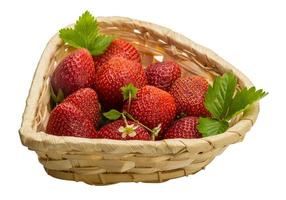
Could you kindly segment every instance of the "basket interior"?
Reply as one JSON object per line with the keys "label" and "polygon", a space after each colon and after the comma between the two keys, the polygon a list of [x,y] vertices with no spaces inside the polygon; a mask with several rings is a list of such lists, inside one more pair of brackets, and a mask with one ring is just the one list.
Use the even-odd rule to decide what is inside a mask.
{"label": "basket interior", "polygon": [[[100,24],[102,33],[112,35],[125,40],[133,44],[141,54],[142,64],[144,68],[151,63],[157,61],[173,60],[181,66],[182,76],[186,76],[192,74],[203,76],[211,83],[213,81],[214,77],[222,73],[219,63],[209,59],[206,55],[198,53],[195,49],[186,49],[179,46],[175,46],[169,38],[156,36],[143,28],[135,28],[128,26],[120,26],[120,27],[108,25],[102,22]],[[49,116],[49,107],[50,93],[49,89],[50,85],[50,77],[58,63],[74,49],[62,43],[58,47],[50,61],[48,69],[44,77],[44,82],[40,97],[38,102],[38,106],[34,120],[33,128],[36,132],[43,131],[44,133]],[[232,121],[233,125],[240,117],[238,117]]]}

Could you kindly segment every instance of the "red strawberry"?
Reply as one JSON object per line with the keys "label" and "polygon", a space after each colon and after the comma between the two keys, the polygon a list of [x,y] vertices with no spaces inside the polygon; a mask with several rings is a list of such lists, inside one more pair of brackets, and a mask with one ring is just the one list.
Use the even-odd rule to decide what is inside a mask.
{"label": "red strawberry", "polygon": [[139,53],[135,47],[131,44],[121,39],[117,39],[113,41],[112,42],[105,52],[105,53],[99,56],[95,56],[94,59],[96,70],[104,63],[105,63],[111,58],[116,56],[117,57],[121,57],[141,63],[141,58]]}
{"label": "red strawberry", "polygon": [[[125,102],[124,109],[128,112],[136,119],[141,123],[148,127],[148,128],[152,129],[156,127],[161,123],[161,130],[164,130],[170,123],[174,119],[176,112],[176,107],[174,98],[167,92],[155,87],[151,86],[143,86],[138,92],[135,99],[132,100],[130,106],[130,110],[128,111],[128,102]],[[160,131],[159,135],[162,132]]]}
{"label": "red strawberry", "polygon": [[63,102],[65,103],[68,102],[72,104],[82,111],[93,123],[95,125],[97,125],[100,119],[100,107],[97,95],[95,91],[93,89],[89,88],[82,88],[68,96]]}
{"label": "red strawberry", "polygon": [[68,102],[64,103],[62,103],[55,107],[52,111],[49,118],[48,124],[46,129],[46,133],[60,136],[69,136],[80,137],[93,138],[97,137],[97,133],[95,129],[91,120],[79,109],[74,105]]}
{"label": "red strawberry", "polygon": [[106,125],[102,127],[98,133],[98,137],[101,138],[113,139],[118,140],[151,140],[151,138],[147,130],[131,121],[127,120],[128,125],[126,126],[125,121],[120,119]]}
{"label": "red strawberry", "polygon": [[110,59],[107,63],[103,64],[99,70],[97,71],[96,76],[95,87],[101,101],[105,110],[112,108],[120,108],[123,103],[123,99],[120,88],[130,83],[132,83],[135,87],[140,88],[147,84],[147,79],[144,71],[142,67],[139,63],[120,57],[115,57]]}
{"label": "red strawberry", "polygon": [[166,61],[164,62],[159,62],[151,64],[146,68],[146,75],[148,80],[148,84],[159,88],[164,90],[169,91],[170,88],[174,81],[181,76],[181,73],[180,66],[176,63],[172,61]]}
{"label": "red strawberry", "polygon": [[179,138],[184,138],[188,139],[195,138],[201,138],[202,136],[198,131],[196,127],[197,127],[198,123],[198,118],[196,117],[192,117],[188,116],[178,120],[166,131],[164,135],[164,139]]}
{"label": "red strawberry", "polygon": [[176,104],[177,108],[177,114],[185,113],[186,114],[190,116],[210,116],[210,114],[207,110],[204,105],[204,96],[208,89],[208,83],[203,77],[197,76],[186,76],[188,77],[183,77],[176,80],[172,86],[170,90],[170,93],[175,99]]}
{"label": "red strawberry", "polygon": [[94,82],[95,78],[95,70],[92,56],[91,55],[88,50],[84,49],[77,49],[62,60],[57,67],[54,72],[51,79],[51,83],[53,88],[56,93],[61,89],[66,96],[77,90],[81,88],[87,87],[91,87]]}

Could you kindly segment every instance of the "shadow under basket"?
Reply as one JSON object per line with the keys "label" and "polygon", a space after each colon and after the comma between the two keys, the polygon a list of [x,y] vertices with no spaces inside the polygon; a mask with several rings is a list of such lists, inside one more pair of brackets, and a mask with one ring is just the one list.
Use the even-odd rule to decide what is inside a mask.
{"label": "shadow under basket", "polygon": [[[30,149],[36,152],[47,173],[54,177],[67,180],[82,181],[89,184],[102,185],[123,182],[160,182],[196,173],[210,163],[215,157],[223,152],[229,145],[242,141],[245,135],[250,129],[256,120],[259,110],[258,102],[253,105],[246,111],[231,122],[231,127],[224,133],[219,135],[197,139],[170,139],[158,141],[122,141],[103,139],[92,139],[49,135],[44,132],[49,116],[49,105],[50,95],[49,90],[50,76],[59,61],[72,50],[62,42],[57,33],[49,42],[42,55],[35,73],[27,100],[20,133],[22,143]],[[114,35],[132,43],[141,53],[143,67],[155,61],[173,60],[180,64],[182,69],[182,75],[194,74],[202,76],[212,83],[214,76],[231,71],[235,74],[239,82],[239,87],[251,87],[252,85],[248,78],[227,62],[208,49],[197,44],[183,36],[159,25],[121,17],[99,17],[98,21],[103,33]]]}

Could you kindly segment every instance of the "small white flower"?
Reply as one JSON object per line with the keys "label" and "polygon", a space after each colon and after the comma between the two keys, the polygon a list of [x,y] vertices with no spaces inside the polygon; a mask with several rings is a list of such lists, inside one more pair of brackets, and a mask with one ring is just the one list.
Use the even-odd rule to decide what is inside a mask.
{"label": "small white flower", "polygon": [[122,127],[119,127],[118,131],[122,133],[126,132],[125,131],[125,127],[121,126]]}
{"label": "small white flower", "polygon": [[136,132],[135,130],[139,127],[137,126],[136,126],[133,124],[129,125],[124,126],[126,127],[123,126],[119,127],[118,131],[121,133],[122,133],[122,138],[125,138],[127,136],[132,137],[136,136]]}

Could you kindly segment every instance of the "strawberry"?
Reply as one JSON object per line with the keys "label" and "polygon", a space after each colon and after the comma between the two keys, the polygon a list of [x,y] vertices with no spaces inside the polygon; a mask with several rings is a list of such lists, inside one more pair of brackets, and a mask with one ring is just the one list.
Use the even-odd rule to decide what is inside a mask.
{"label": "strawberry", "polygon": [[77,90],[81,88],[93,86],[92,85],[95,79],[95,70],[93,60],[91,55],[88,50],[81,48],[83,49],[78,49],[73,52],[66,57],[59,63],[54,72],[51,78],[51,82],[53,90],[58,93],[60,89],[62,90],[65,96],[66,96]]}
{"label": "strawberry", "polygon": [[147,84],[147,79],[144,71],[141,65],[137,62],[132,61],[121,57],[113,57],[108,62],[104,63],[96,73],[95,86],[97,92],[105,110],[112,108],[120,108],[123,103],[123,99],[120,88],[130,83],[132,83],[135,87],[140,88]]}
{"label": "strawberry", "polygon": [[121,119],[120,119],[106,125],[102,127],[98,133],[98,137],[101,138],[113,139],[118,140],[151,140],[151,138],[147,130],[131,121],[125,121]]}
{"label": "strawberry", "polygon": [[93,89],[89,88],[82,88],[68,96],[63,102],[65,103],[67,102],[72,104],[82,111],[93,123],[95,125],[97,125],[100,119],[100,106],[96,92]]}
{"label": "strawberry", "polygon": [[177,114],[179,114],[183,113],[188,115],[189,116],[209,116],[210,114],[204,105],[204,97],[208,89],[208,83],[203,77],[197,76],[186,76],[188,77],[183,77],[176,80],[172,86],[170,90],[170,93],[175,99],[176,104],[177,108]]}
{"label": "strawberry", "polygon": [[170,91],[169,90],[174,81],[181,76],[181,73],[180,66],[176,63],[172,61],[166,61],[164,62],[159,62],[151,64],[145,70],[148,81],[148,84],[153,86],[157,87],[166,91]]}
{"label": "strawberry", "polygon": [[174,122],[174,124],[166,131],[164,135],[164,139],[179,138],[191,139],[192,138],[201,138],[202,136],[197,129],[198,122],[198,118],[196,117],[187,116],[187,117],[182,118]]}
{"label": "strawberry", "polygon": [[124,109],[137,120],[141,123],[148,127],[148,128],[153,129],[159,126],[163,130],[158,133],[160,134],[167,127],[174,118],[176,113],[176,107],[174,98],[167,92],[156,87],[147,85],[141,88],[136,95],[135,99],[132,100],[130,105],[128,106],[129,102],[125,102]]}
{"label": "strawberry", "polygon": [[136,62],[141,63],[141,58],[139,53],[135,47],[131,44],[121,39],[117,39],[113,41],[112,42],[105,52],[105,53],[99,56],[94,56],[94,61],[96,69],[96,70],[99,69],[102,64],[105,63],[111,58],[116,56],[117,57],[123,57],[129,60],[132,60]]}
{"label": "strawberry", "polygon": [[83,112],[74,105],[72,103],[66,102],[58,105],[54,108],[50,114],[50,115],[46,130],[47,133],[59,136],[71,136],[78,137],[95,138],[97,137],[97,133],[95,129],[91,120],[86,116],[84,112]]}

